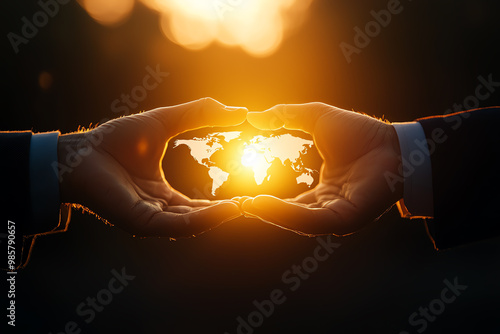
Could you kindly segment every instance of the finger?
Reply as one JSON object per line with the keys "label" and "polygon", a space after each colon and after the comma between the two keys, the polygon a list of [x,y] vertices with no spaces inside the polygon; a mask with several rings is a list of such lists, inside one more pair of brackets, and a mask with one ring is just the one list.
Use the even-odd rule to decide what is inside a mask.
{"label": "finger", "polygon": [[192,199],[181,193],[175,190],[172,190],[170,196],[170,200],[168,201],[169,205],[178,206],[180,205],[185,206],[196,207],[203,206],[207,206],[215,204],[215,202],[213,201],[208,200],[204,199]]}
{"label": "finger", "polygon": [[148,223],[140,228],[140,232],[141,236],[151,236],[177,238],[192,237],[214,228],[225,222],[241,216],[240,208],[234,202],[228,201],[224,201],[215,205],[183,213],[163,212],[159,212],[151,217]]}
{"label": "finger", "polygon": [[156,109],[150,112],[161,121],[170,134],[170,136],[174,136],[185,131],[192,130],[204,127],[217,126],[233,126],[241,124],[245,121],[248,110],[242,107],[229,107],[211,98],[205,98],[175,106]]}
{"label": "finger", "polygon": [[299,195],[290,201],[292,201],[293,202],[307,204],[313,203],[317,201],[316,194],[316,189],[314,188]]}
{"label": "finger", "polygon": [[[179,205],[177,206],[169,206],[165,209],[167,212],[178,213],[188,213],[194,210],[200,209],[198,208],[194,208],[190,206],[187,206]],[[203,208],[202,206],[201,208]]]}
{"label": "finger", "polygon": [[237,202],[240,207],[241,207],[244,202],[245,201],[249,199],[251,199],[251,197],[249,196],[240,196],[232,198],[232,202],[233,201]]}
{"label": "finger", "polygon": [[355,224],[349,224],[349,221],[342,218],[333,205],[327,208],[310,208],[281,200],[272,196],[262,195],[250,200],[246,200],[242,206],[244,212],[256,216],[265,221],[274,225],[303,234],[312,235],[323,235],[328,234],[343,235],[352,233],[358,229]]}
{"label": "finger", "polygon": [[201,202],[193,201],[195,203],[188,203],[188,205],[171,205],[166,208],[165,211],[169,212],[180,213],[188,213],[193,211],[200,210],[207,207],[216,205],[223,202],[227,202],[230,201],[237,205],[239,205],[239,203],[232,200],[220,200],[216,201],[205,201]]}
{"label": "finger", "polygon": [[313,133],[315,126],[320,118],[322,116],[335,108],[322,103],[310,103],[306,104],[284,104],[275,106],[263,112],[249,112],[247,115],[247,120],[256,128],[264,130],[275,130],[283,127],[287,129],[307,131],[305,132]]}
{"label": "finger", "polygon": [[231,201],[238,205],[239,205],[238,201],[234,199],[228,200],[218,200],[196,199],[192,199],[179,192],[176,190],[171,190],[170,200],[167,202],[172,206],[184,206],[193,208],[211,206],[223,202]]}

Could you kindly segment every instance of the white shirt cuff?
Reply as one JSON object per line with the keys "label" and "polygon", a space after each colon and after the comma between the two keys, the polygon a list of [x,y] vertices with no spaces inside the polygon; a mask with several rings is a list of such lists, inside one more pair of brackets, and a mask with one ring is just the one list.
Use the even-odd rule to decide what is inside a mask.
{"label": "white shirt cuff", "polygon": [[58,218],[60,206],[59,183],[57,172],[52,167],[53,161],[58,161],[57,152],[57,148],[59,132],[49,132],[47,133],[33,134],[31,138],[30,149],[30,164],[29,168],[30,178],[30,191],[32,214],[32,224],[43,231],[47,232],[57,227],[59,223]]}
{"label": "white shirt cuff", "polygon": [[425,134],[421,125],[417,122],[409,122],[405,123],[392,123],[398,136],[401,152],[402,163],[404,182],[404,193],[403,202],[398,203],[398,207],[403,217],[408,218],[432,218],[434,214],[433,202],[432,169],[430,155]]}

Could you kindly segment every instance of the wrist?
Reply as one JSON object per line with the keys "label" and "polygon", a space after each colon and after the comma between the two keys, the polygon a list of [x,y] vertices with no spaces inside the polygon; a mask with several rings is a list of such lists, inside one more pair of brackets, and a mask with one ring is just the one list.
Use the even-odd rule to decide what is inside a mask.
{"label": "wrist", "polygon": [[89,154],[89,148],[86,144],[86,134],[82,132],[76,133],[66,134],[59,136],[58,141],[57,150],[59,166],[59,186],[61,203],[76,203],[73,190],[74,189],[73,185],[76,172],[83,161],[84,156]]}
{"label": "wrist", "polygon": [[395,195],[395,200],[398,201],[404,198],[404,179],[402,173],[402,160],[401,149],[399,140],[397,132],[395,128],[392,124],[387,124],[388,128],[387,132],[387,147],[390,148],[392,159],[391,157],[390,172],[396,178],[398,178],[397,182],[391,183],[391,190]]}
{"label": "wrist", "polygon": [[405,204],[411,217],[433,217],[433,197],[432,170],[430,154],[425,133],[422,125],[418,122],[406,122],[404,123],[393,123],[393,127],[396,131],[400,147],[401,161],[402,161],[399,174],[399,178],[403,180],[404,187],[403,192],[403,196]]}

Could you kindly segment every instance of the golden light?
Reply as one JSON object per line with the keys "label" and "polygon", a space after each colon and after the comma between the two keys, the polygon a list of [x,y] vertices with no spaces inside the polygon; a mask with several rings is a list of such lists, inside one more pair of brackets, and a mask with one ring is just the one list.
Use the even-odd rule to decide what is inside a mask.
{"label": "golden light", "polygon": [[266,177],[269,177],[268,170],[272,164],[266,159],[266,155],[265,148],[254,144],[249,145],[245,144],[241,158],[241,163],[243,166],[251,168],[253,172],[255,180],[258,185],[262,184]]}
{"label": "golden light", "polygon": [[247,147],[249,148],[244,148],[243,153],[241,159],[241,164],[246,167],[252,167],[259,163],[259,156],[258,158],[259,153],[256,149],[252,147]]}
{"label": "golden light", "polygon": [[215,42],[230,47],[240,47],[249,54],[256,56],[269,56],[277,50],[284,38],[286,33],[296,26],[302,23],[312,0],[140,0],[161,14],[161,27],[163,32],[171,41],[189,49],[196,50],[202,49]]}
{"label": "golden light", "polygon": [[[317,166],[310,166],[313,156],[303,159],[314,147],[313,140],[286,133],[277,135],[265,133],[254,135],[248,129],[244,131],[216,132],[205,132],[200,136],[194,137],[183,135],[179,139],[175,139],[172,146],[166,151],[166,156],[177,161],[181,156],[171,151],[181,147],[188,150],[191,160],[204,167],[207,173],[201,173],[199,180],[204,183],[205,196],[211,197],[230,198],[240,195],[254,196],[260,193],[287,194],[293,189],[295,184],[304,190],[304,186],[311,188],[318,179]],[[173,181],[186,176],[179,168],[180,175],[169,175]],[[187,173],[191,187],[196,187],[191,173]],[[285,179],[291,184],[287,186],[283,185]]]}
{"label": "golden light", "polygon": [[88,13],[93,19],[100,23],[104,25],[116,25],[121,23],[127,18],[128,18],[133,9],[135,0],[77,0],[80,4]]}

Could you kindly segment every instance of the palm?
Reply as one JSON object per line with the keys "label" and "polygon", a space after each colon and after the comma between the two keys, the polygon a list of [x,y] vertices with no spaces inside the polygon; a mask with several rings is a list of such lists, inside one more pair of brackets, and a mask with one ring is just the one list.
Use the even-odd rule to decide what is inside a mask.
{"label": "palm", "polygon": [[[183,205],[191,204],[190,200],[173,190],[164,179],[161,170],[160,161],[166,146],[166,138],[162,138],[163,131],[160,122],[147,114],[143,114],[134,119],[126,118],[118,119],[105,124],[87,135],[98,138],[102,135],[103,140],[102,144],[95,147],[89,160],[90,166],[86,169],[94,171],[95,177],[83,187],[89,192],[93,192],[92,201],[88,206],[93,208],[109,221],[115,222],[128,231],[133,233],[140,226],[153,221],[155,215],[167,215],[171,212],[187,212],[194,209]],[[178,235],[173,230],[169,235]],[[178,224],[170,224],[171,229]],[[157,231],[151,231],[153,235]]]}

